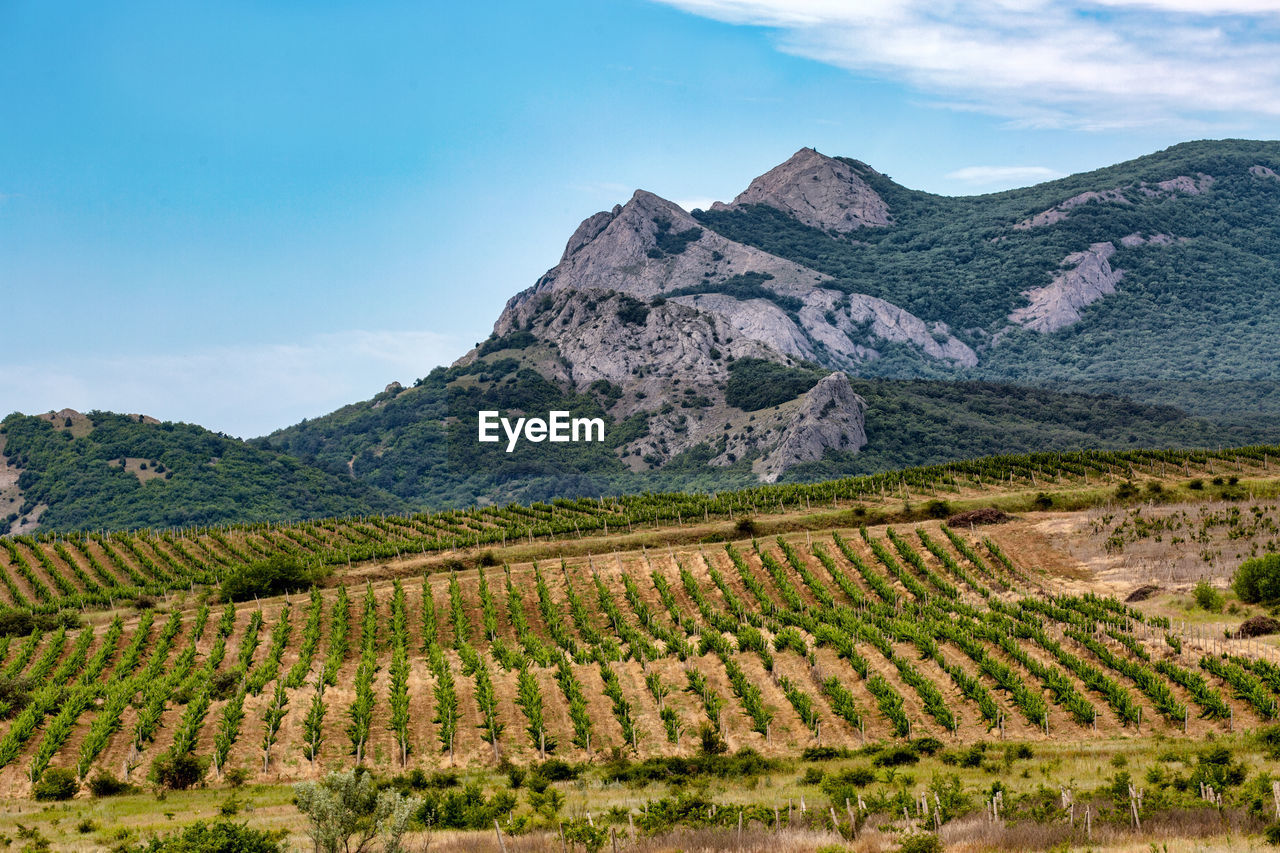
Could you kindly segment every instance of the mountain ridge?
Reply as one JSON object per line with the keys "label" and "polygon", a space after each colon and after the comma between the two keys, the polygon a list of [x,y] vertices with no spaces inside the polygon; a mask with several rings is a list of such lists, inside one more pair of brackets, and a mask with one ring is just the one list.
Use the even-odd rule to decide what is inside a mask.
{"label": "mountain ridge", "polygon": [[[804,148],[758,178],[732,201],[692,212],[641,188],[625,203],[586,217],[568,238],[558,264],[507,301],[487,341],[407,388],[394,383],[372,398],[253,440],[250,446],[373,490],[364,499],[422,507],[533,500],[657,489],[723,489],[764,481],[808,479],[1019,450],[1240,444],[1276,438],[1280,399],[1275,367],[1280,351],[1280,143],[1228,140],[1187,143],[1099,170],[993,194],[948,198],[903,187],[865,163]],[[530,446],[510,455],[476,444],[475,421],[480,408],[535,415],[555,409],[607,421],[607,440],[593,446]]]}

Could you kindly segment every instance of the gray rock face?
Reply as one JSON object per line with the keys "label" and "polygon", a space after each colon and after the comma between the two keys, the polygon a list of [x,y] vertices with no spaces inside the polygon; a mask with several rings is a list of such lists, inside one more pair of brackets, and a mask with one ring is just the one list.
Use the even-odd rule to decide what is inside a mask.
{"label": "gray rock face", "polygon": [[745,204],[766,204],[788,213],[805,224],[822,229],[846,232],[863,227],[881,227],[890,224],[890,213],[887,204],[857,173],[849,164],[825,156],[810,148],[803,148],[785,162],[753,180],[747,189],[727,205],[719,202],[712,206],[713,210],[731,209]]}
{"label": "gray rock face", "polygon": [[773,276],[769,286],[776,290],[806,289],[829,277],[757,249],[737,243],[701,227],[689,214],[673,203],[640,189],[627,204],[586,218],[570,238],[560,263],[543,276],[533,288],[510,299],[508,308],[546,293],[566,289],[606,289],[624,292],[647,299],[684,285],[721,281],[738,274],[753,272]]}
{"label": "gray rock face", "polygon": [[1170,235],[1162,233],[1157,233],[1145,238],[1141,233],[1134,232],[1121,238],[1120,242],[1124,247],[1131,248],[1147,244],[1164,246],[1171,245],[1175,242],[1175,238]]}
{"label": "gray rock face", "polygon": [[[726,404],[725,389],[733,359],[758,358],[786,364],[808,361],[848,370],[881,356],[876,347],[886,342],[908,344],[929,357],[966,367],[977,363],[977,355],[942,323],[930,323],[885,300],[831,289],[829,276],[711,232],[676,205],[646,191],[637,191],[627,203],[585,218],[570,238],[559,263],[532,287],[510,299],[493,330],[499,338],[520,329],[555,347],[553,356],[539,358],[537,368],[549,378],[585,390],[601,379],[618,387],[609,412],[617,419],[640,413],[647,415],[649,431],[623,448],[623,459],[635,470],[662,463],[697,445],[716,448],[711,465],[726,465],[751,457],[758,476],[775,481],[788,466],[820,458],[828,449],[856,450],[865,444],[864,405],[842,373],[826,378],[805,396],[761,411],[744,412]],[[733,204],[770,203],[817,227],[844,230],[888,224],[888,208],[852,166],[806,149],[754,182]],[[475,350],[459,361],[466,364],[478,356]]]}
{"label": "gray rock face", "polygon": [[1248,172],[1256,177],[1280,180],[1280,176],[1272,169],[1259,163],[1249,168]]}
{"label": "gray rock face", "polygon": [[866,401],[854,392],[845,374],[837,372],[827,376],[805,394],[798,409],[773,450],[755,464],[754,470],[765,482],[775,482],[786,469],[799,463],[820,460],[828,450],[857,450],[866,444],[865,423]]}
{"label": "gray rock face", "polygon": [[[783,354],[846,369],[879,357],[876,341],[908,343],[930,357],[969,367],[978,362],[975,353],[941,324],[930,324],[889,302],[861,294],[848,295],[822,287],[831,277],[709,231],[676,205],[648,192],[638,190],[627,204],[589,217],[572,234],[559,264],[543,276],[534,287],[512,298],[493,329],[502,336],[519,327],[528,315],[527,307],[548,295],[568,290],[615,290],[646,301],[690,286],[710,290],[739,275],[756,274],[770,292],[801,300],[803,307],[793,316],[769,299],[738,299],[726,294],[711,292],[672,298],[678,302],[721,317],[735,334],[755,340]],[[845,164],[830,160],[842,170],[853,173]]]}
{"label": "gray rock face", "polygon": [[1023,230],[1050,225],[1067,218],[1068,211],[1081,205],[1093,202],[1098,203],[1131,204],[1121,189],[1098,191],[1087,191],[1067,199],[1051,208],[1019,222],[1013,226],[1015,230]]}
{"label": "gray rock face", "polygon": [[1011,322],[1041,333],[1050,333],[1080,320],[1080,309],[1115,291],[1115,286],[1123,276],[1123,271],[1112,269],[1108,260],[1115,251],[1114,243],[1093,243],[1088,250],[1067,256],[1063,262],[1064,270],[1057,275],[1049,285],[1025,291],[1029,304],[1012,312],[1008,317]]}
{"label": "gray rock face", "polygon": [[1128,194],[1133,193],[1149,198],[1176,197],[1180,195],[1199,195],[1209,190],[1215,182],[1215,177],[1199,172],[1195,177],[1182,175],[1152,184],[1147,182],[1101,191],[1087,191],[1067,199],[1046,210],[1020,221],[1012,227],[1016,230],[1025,230],[1054,224],[1065,219],[1072,208],[1091,203],[1129,205],[1133,203]]}

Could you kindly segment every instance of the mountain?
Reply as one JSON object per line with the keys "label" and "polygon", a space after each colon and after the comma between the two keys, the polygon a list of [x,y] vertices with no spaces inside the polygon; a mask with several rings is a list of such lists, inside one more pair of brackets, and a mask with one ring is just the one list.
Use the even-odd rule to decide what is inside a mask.
{"label": "mountain", "polygon": [[[857,161],[827,158],[848,168],[887,205],[890,223],[871,222],[852,230],[813,225],[767,197],[694,213],[699,227],[823,274],[821,288],[854,299],[877,297],[929,323],[940,323],[975,354],[974,363],[937,359],[918,346],[900,347],[874,331],[859,364],[850,366],[837,354],[818,354],[818,361],[863,375],[976,379],[1118,393],[1238,421],[1280,412],[1276,365],[1280,348],[1280,143],[1231,140],[1187,143],[1119,165],[1018,190],[967,198],[949,198],[907,189]],[[829,331],[802,315],[810,339],[824,341]],[[814,154],[802,152],[791,160],[796,181]]]}
{"label": "mountain", "polygon": [[[1280,144],[1229,141],[1190,144],[1099,171],[1016,191],[970,198],[948,198],[908,190],[866,164],[805,149],[760,177],[733,201],[693,213],[641,189],[625,203],[587,217],[569,238],[559,263],[505,305],[490,338],[447,370],[260,440],[259,444],[377,486],[413,502],[452,504],[665,488],[716,488],[799,477],[811,478],[1023,449],[1240,443],[1276,437],[1276,427],[1254,415],[1280,409],[1275,377],[1279,322]],[[558,407],[608,422],[603,444],[525,446],[514,453],[476,442],[477,411],[488,408],[534,414]]]}
{"label": "mountain", "polygon": [[[1052,449],[1235,445],[1280,438],[1280,143],[1230,140],[1189,143],[1115,166],[1009,192],[957,199],[910,190],[863,162],[804,149],[754,180],[733,200],[690,212],[648,191],[586,218],[569,238],[558,264],[508,301],[488,338],[450,367],[246,444],[189,427],[94,413],[87,435],[77,416],[6,419],[0,493],[20,527],[133,526],[283,518],[678,489],[702,491],[883,470],[986,454]],[[602,442],[478,442],[478,412],[533,418],[558,410],[605,423]]]}
{"label": "mountain", "polygon": [[241,441],[191,425],[158,421],[144,416],[94,412],[84,415],[69,409],[38,416],[11,415],[0,422],[0,533],[40,530],[106,529],[182,526],[297,519],[404,510],[403,501],[351,478],[324,472],[284,455],[255,448]]}

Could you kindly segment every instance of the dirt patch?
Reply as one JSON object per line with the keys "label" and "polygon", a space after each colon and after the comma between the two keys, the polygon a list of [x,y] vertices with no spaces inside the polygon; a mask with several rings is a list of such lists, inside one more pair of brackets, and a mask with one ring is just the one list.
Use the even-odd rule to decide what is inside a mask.
{"label": "dirt patch", "polygon": [[107,464],[115,468],[124,468],[124,470],[135,475],[141,484],[151,480],[165,477],[167,470],[159,461],[138,457],[124,457],[123,464],[121,459],[110,460]]}

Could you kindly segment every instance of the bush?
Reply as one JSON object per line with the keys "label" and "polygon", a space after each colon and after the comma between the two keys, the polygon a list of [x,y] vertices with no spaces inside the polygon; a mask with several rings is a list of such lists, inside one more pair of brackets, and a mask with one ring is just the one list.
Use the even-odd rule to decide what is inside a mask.
{"label": "bush", "polygon": [[132,793],[136,791],[135,787],[117,778],[109,773],[99,771],[87,784],[89,790],[92,795],[100,798]]}
{"label": "bush", "polygon": [[705,755],[719,755],[727,752],[728,746],[717,730],[708,723],[704,723],[701,727],[699,732],[701,753]]}
{"label": "bush", "polygon": [[33,788],[33,796],[40,801],[58,801],[71,799],[78,791],[80,786],[76,774],[69,769],[56,767],[47,769]]}
{"label": "bush", "polygon": [[944,849],[941,841],[936,834],[917,832],[903,837],[899,849],[899,853],[942,853]]}
{"label": "bush", "polygon": [[154,838],[142,851],[146,853],[282,853],[286,850],[283,840],[287,833],[283,831],[267,831],[251,829],[245,824],[239,824],[224,818],[210,823],[198,821],[172,835]]}
{"label": "bush", "polygon": [[1225,600],[1223,594],[1206,581],[1201,579],[1196,585],[1193,591],[1193,596],[1198,606],[1207,611],[1216,613],[1222,610]]}
{"label": "bush", "polygon": [[224,599],[231,601],[240,601],[259,596],[266,597],[309,587],[318,579],[317,575],[305,568],[297,558],[286,554],[276,554],[269,558],[232,569],[224,578],[220,588]]}
{"label": "bush", "polygon": [[0,720],[16,714],[25,708],[29,703],[33,685],[29,679],[18,677],[0,677]]}
{"label": "bush", "polygon": [[172,790],[185,790],[199,784],[204,778],[207,768],[207,760],[191,754],[176,755],[166,752],[154,760],[151,771],[151,778],[158,784]]}
{"label": "bush", "polygon": [[872,759],[873,765],[877,767],[892,767],[916,764],[919,760],[919,752],[907,746],[892,746],[883,750]]}
{"label": "bush", "polygon": [[928,518],[939,519],[944,519],[951,515],[951,506],[946,500],[935,499],[927,502],[924,507],[924,513]]}
{"label": "bush", "polygon": [[1241,600],[1247,603],[1271,604],[1280,601],[1280,554],[1272,553],[1244,561],[1235,574],[1232,581],[1232,587]]}
{"label": "bush", "polygon": [[409,821],[420,808],[423,802],[416,798],[408,798],[394,790],[380,790],[369,773],[361,768],[351,771],[329,773],[321,782],[302,782],[294,786],[294,803],[308,821],[307,831],[318,851],[361,850],[376,836],[382,836],[384,850],[401,850],[401,840]]}

